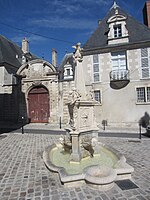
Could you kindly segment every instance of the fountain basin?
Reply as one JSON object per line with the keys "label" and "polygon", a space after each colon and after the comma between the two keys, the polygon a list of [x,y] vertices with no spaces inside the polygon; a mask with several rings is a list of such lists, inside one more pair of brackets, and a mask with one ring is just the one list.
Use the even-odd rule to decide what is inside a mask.
{"label": "fountain basin", "polygon": [[87,183],[91,185],[91,186],[99,189],[103,189],[103,190],[112,188],[114,184],[114,182],[117,176],[117,174],[115,170],[109,167],[99,166],[99,165],[97,166],[92,166],[87,168],[86,171],[85,179]]}
{"label": "fountain basin", "polygon": [[[103,148],[99,154],[94,155],[93,159],[89,157],[85,159],[82,159],[80,163],[75,163],[69,162],[68,157],[66,157],[70,155],[64,154],[63,156],[62,151],[62,149],[56,145],[54,144],[50,146],[46,148],[46,149],[43,153],[43,158],[44,162],[48,169],[59,174],[60,179],[62,183],[66,186],[76,186],[87,183],[92,186],[97,187],[100,189],[110,189],[113,185],[114,181],[117,180],[130,179],[131,177],[131,173],[135,170],[130,165],[126,163],[126,158],[119,153],[119,152],[114,149],[104,145]],[[103,163],[102,157],[104,153],[104,157],[106,157],[107,152],[108,153],[107,157],[108,157]]]}

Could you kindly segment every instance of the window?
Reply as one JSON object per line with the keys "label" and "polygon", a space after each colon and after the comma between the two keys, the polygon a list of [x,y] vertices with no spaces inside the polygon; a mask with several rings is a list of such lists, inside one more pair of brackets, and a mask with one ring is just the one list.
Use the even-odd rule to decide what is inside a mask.
{"label": "window", "polygon": [[68,76],[70,76],[70,69],[66,69],[67,75]]}
{"label": "window", "polygon": [[94,90],[94,99],[99,102],[101,103],[101,95],[100,90],[96,90],[95,92]]}
{"label": "window", "polygon": [[5,69],[3,69],[4,74],[3,72],[4,75],[3,78],[4,76],[2,83],[3,86],[10,86],[18,84],[17,83],[17,79],[15,75],[11,73],[12,74],[8,73],[9,72]]}
{"label": "window", "polygon": [[111,52],[112,66],[112,74],[111,72],[112,79],[116,80],[120,80],[128,78],[127,77],[127,67],[126,56],[126,52],[113,52],[112,54]]}
{"label": "window", "polygon": [[114,25],[114,38],[122,37],[122,31],[121,24],[116,24],[118,25]]}
{"label": "window", "polygon": [[123,43],[128,43],[129,41],[129,35],[127,27],[126,28],[127,22],[127,17],[123,15],[120,15],[117,9],[115,11],[115,15],[111,16],[107,21],[108,27],[109,28],[108,35],[108,45]]}
{"label": "window", "polygon": [[143,102],[150,102],[150,87],[138,87],[140,88],[136,88],[137,98],[137,102],[141,103],[140,102],[142,103]]}
{"label": "window", "polygon": [[141,75],[143,79],[146,78],[150,78],[150,54],[149,56],[150,53],[148,52],[148,48],[142,48],[141,51]]}
{"label": "window", "polygon": [[147,87],[147,102],[150,102],[150,87]]}
{"label": "window", "polygon": [[93,55],[93,74],[94,82],[96,82],[100,81],[99,72],[99,57],[96,53],[96,55]]}

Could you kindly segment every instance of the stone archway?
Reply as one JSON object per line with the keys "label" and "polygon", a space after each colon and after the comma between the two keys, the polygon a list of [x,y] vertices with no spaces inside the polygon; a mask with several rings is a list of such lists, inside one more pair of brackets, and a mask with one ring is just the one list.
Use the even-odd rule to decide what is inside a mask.
{"label": "stone archway", "polygon": [[31,89],[28,94],[28,115],[30,122],[35,123],[48,123],[50,114],[49,98],[49,94],[47,89],[46,88],[42,86],[38,86]]}

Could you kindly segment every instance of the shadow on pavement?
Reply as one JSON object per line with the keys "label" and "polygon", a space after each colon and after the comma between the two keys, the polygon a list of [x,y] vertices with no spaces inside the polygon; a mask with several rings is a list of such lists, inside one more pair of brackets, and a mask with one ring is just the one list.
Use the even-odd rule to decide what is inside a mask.
{"label": "shadow on pavement", "polygon": [[150,134],[147,133],[143,133],[145,134],[141,134],[144,136],[150,138]]}
{"label": "shadow on pavement", "polygon": [[4,122],[5,123],[0,123],[0,134],[7,133],[20,129],[22,126],[22,124],[20,123],[17,124]]}
{"label": "shadow on pavement", "polygon": [[4,135],[0,135],[0,140],[5,138],[6,137],[8,136]]}

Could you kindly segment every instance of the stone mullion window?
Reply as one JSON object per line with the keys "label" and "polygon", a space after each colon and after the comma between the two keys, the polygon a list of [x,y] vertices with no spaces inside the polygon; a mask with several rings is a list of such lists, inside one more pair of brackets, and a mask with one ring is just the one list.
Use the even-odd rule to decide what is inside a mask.
{"label": "stone mullion window", "polygon": [[94,93],[94,99],[99,102],[101,103],[101,91],[99,90],[95,90]]}
{"label": "stone mullion window", "polygon": [[150,87],[138,87],[137,89],[136,87],[137,97],[137,102],[139,103],[146,102],[150,102]]}
{"label": "stone mullion window", "polygon": [[114,25],[114,38],[122,37],[122,29],[121,24],[117,24],[119,25]]}

